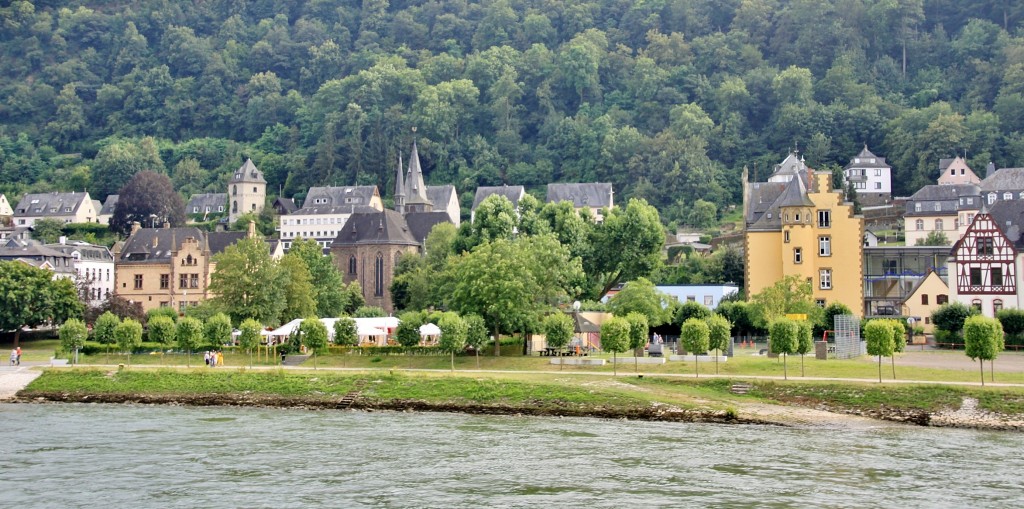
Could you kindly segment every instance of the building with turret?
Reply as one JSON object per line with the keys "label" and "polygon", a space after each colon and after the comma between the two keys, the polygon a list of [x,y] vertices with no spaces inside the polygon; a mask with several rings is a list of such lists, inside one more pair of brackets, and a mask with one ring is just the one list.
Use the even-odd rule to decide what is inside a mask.
{"label": "building with turret", "polygon": [[266,181],[262,173],[254,164],[251,159],[247,159],[243,165],[234,173],[228,184],[228,190],[230,206],[228,219],[230,223],[236,222],[241,215],[247,213],[259,214],[263,210],[266,200]]}
{"label": "building with turret", "polygon": [[824,306],[832,302],[841,302],[859,314],[863,304],[862,272],[863,218],[853,213],[853,204],[844,201],[844,191],[833,188],[831,172],[815,171],[807,166],[796,152],[791,152],[775,170],[766,182],[749,182],[747,170],[743,172],[743,208],[745,224],[746,290],[752,296],[787,276],[795,275],[811,283],[813,297],[818,305]]}

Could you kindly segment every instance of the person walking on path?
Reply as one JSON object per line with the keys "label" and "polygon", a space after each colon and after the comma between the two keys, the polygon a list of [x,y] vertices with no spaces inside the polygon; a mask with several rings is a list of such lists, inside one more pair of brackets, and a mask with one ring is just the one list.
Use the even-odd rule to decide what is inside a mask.
{"label": "person walking on path", "polygon": [[20,359],[22,355],[22,350],[20,346],[18,346],[16,350],[17,356],[17,365],[21,366],[20,365]]}
{"label": "person walking on path", "polygon": [[217,351],[216,356],[216,361],[218,366],[223,366],[224,364],[224,360],[222,351]]}
{"label": "person walking on path", "polygon": [[10,365],[12,366],[16,365],[17,361],[17,350],[13,348],[10,354]]}

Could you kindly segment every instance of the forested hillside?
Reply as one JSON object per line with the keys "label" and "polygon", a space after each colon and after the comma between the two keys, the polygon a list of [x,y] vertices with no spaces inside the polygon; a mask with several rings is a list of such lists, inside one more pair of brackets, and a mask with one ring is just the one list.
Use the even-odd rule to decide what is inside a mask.
{"label": "forested hillside", "polygon": [[455,184],[464,195],[479,185],[522,184],[538,190],[549,181],[605,181],[614,183],[619,200],[640,195],[659,208],[666,222],[703,222],[689,213],[698,198],[722,207],[740,202],[739,173],[746,164],[762,178],[797,143],[811,166],[843,165],[865,144],[894,164],[896,192],[902,195],[935,178],[939,158],[966,153],[973,167],[1024,165],[1024,3],[1006,0],[382,0],[198,0],[66,1],[4,1],[0,14],[0,190],[12,198],[31,190],[88,188],[97,199],[114,192],[138,169],[166,171],[182,194],[223,189],[229,172],[250,155],[265,173],[272,193],[297,194],[314,184],[377,184],[388,196],[399,153],[407,153],[415,132],[429,182]]}

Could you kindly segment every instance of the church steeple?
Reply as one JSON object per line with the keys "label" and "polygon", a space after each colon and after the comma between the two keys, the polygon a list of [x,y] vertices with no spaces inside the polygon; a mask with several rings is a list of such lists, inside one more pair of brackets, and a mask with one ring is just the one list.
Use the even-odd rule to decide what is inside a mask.
{"label": "church steeple", "polygon": [[403,173],[403,164],[401,155],[399,153],[399,158],[396,176],[394,199],[394,206],[396,211],[401,214],[404,214],[405,210],[405,200],[406,196],[405,187],[405,183]]}
{"label": "church steeple", "polygon": [[414,140],[405,182],[407,199],[406,203],[408,212],[429,212],[433,210],[433,205],[427,197],[425,184],[418,154],[418,148],[415,140]]}

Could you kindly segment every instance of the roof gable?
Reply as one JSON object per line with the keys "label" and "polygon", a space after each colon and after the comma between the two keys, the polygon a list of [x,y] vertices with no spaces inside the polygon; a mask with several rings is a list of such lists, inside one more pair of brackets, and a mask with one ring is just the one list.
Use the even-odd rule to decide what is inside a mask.
{"label": "roof gable", "polygon": [[348,220],[339,232],[332,245],[337,246],[344,246],[362,244],[419,245],[419,243],[412,234],[404,217],[396,211],[387,209],[383,211],[361,212],[354,213]]}
{"label": "roof gable", "polygon": [[483,200],[492,195],[497,194],[504,196],[512,203],[514,207],[518,207],[519,200],[525,195],[525,187],[520,185],[512,186],[505,185],[501,186],[483,186],[477,188],[471,210],[475,211]]}
{"label": "roof gable", "polygon": [[547,187],[546,202],[554,202],[569,201],[573,203],[575,208],[588,207],[592,209],[609,208],[613,207],[613,189],[611,183],[550,183]]}
{"label": "roof gable", "polygon": [[56,192],[52,193],[46,193],[28,194],[19,202],[13,214],[17,217],[54,216],[63,216],[76,213],[84,203],[91,202],[87,192],[77,193],[67,193]]}

